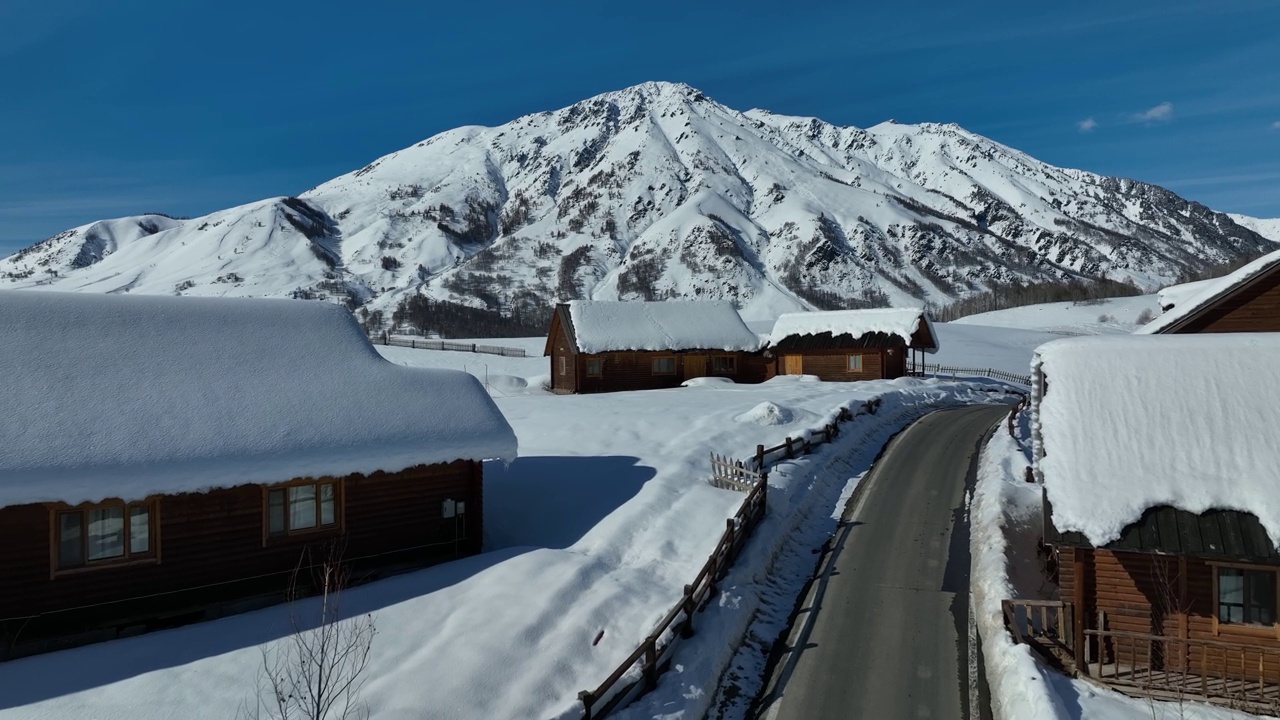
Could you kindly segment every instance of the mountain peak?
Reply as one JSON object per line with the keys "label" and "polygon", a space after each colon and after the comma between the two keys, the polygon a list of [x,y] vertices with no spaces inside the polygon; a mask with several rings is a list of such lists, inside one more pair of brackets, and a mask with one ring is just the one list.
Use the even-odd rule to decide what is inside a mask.
{"label": "mountain peak", "polygon": [[0,262],[0,287],[51,286],[100,292],[321,297],[386,309],[417,293],[506,311],[577,298],[614,299],[714,298],[735,301],[750,318],[795,309],[945,302],[1002,282],[1108,277],[1154,288],[1186,271],[1278,245],[1225,216],[1152,186],[1053,167],[951,123],[908,125],[889,120],[866,130],[759,110],[743,113],[720,104],[683,82],[646,82],[492,128],[474,126],[448,131],[293,197],[260,202],[189,220],[128,218],[69,231]]}

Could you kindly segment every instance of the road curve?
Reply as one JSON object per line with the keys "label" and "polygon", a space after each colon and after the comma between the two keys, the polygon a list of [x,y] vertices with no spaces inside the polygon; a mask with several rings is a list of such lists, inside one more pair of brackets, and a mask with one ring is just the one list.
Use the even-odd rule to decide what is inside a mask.
{"label": "road curve", "polygon": [[896,437],[846,506],[842,522],[793,623],[785,650],[774,664],[756,715],[760,720],[899,719],[977,720],[990,717],[984,691],[977,712],[971,712],[970,661],[968,590],[970,560],[965,491],[972,483],[982,439],[1008,409],[1001,407],[981,406],[934,412]]}

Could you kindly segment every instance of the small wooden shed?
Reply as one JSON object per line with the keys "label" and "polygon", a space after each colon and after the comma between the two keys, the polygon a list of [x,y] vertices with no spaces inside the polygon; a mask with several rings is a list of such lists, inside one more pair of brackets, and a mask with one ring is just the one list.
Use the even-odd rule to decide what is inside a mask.
{"label": "small wooden shed", "polygon": [[907,374],[909,355],[918,354],[921,358],[914,364],[923,365],[923,354],[937,352],[941,344],[930,320],[922,309],[866,309],[784,314],[777,319],[765,349],[765,356],[769,363],[767,375],[814,375],[825,381],[850,381],[895,378]]}
{"label": "small wooden shed", "polygon": [[552,318],[544,355],[550,358],[551,390],[561,394],[653,389],[677,387],[687,380],[702,377],[723,377],[739,382],[762,382],[765,378],[765,363],[758,353],[760,338],[747,327],[731,303],[724,301],[666,301],[658,302],[575,301],[557,306]]}
{"label": "small wooden shed", "polygon": [[1159,296],[1166,312],[1139,330],[1139,334],[1178,334],[1256,332],[1280,332],[1280,251],[1267,255],[1224,277],[1166,288]]}
{"label": "small wooden shed", "polygon": [[5,439],[0,468],[0,660],[209,618],[281,601],[294,582],[304,593],[315,569],[337,554],[361,581],[480,551],[483,526],[483,459],[514,460],[517,442],[510,427],[477,380],[460,372],[403,368],[381,359],[344,308],[305,301],[115,296],[0,291],[0,437]]}
{"label": "small wooden shed", "polygon": [[1280,625],[1277,621],[1280,574],[1276,538],[1280,533],[1280,458],[1276,454],[1271,418],[1280,402],[1280,335],[1214,335],[1153,337],[1125,336],[1080,338],[1053,342],[1038,348],[1033,366],[1034,474],[1044,489],[1044,542],[1054,555],[1066,620],[1060,636],[1072,649],[1076,669],[1124,689],[1221,699],[1253,688],[1273,694],[1280,691]]}

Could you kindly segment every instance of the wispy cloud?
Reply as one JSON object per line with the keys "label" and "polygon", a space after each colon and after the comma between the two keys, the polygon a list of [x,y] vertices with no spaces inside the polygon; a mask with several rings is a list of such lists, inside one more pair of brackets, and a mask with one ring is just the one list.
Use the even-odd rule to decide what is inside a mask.
{"label": "wispy cloud", "polygon": [[1092,116],[1084,120],[1077,122],[1077,128],[1082,133],[1087,133],[1092,131],[1097,128],[1099,124]]}
{"label": "wispy cloud", "polygon": [[1174,111],[1174,107],[1171,102],[1165,101],[1145,111],[1131,115],[1130,118],[1133,122],[1148,123],[1162,122],[1172,119]]}
{"label": "wispy cloud", "polygon": [[1272,122],[1270,126],[1272,130],[1280,130],[1280,120],[1279,120]]}

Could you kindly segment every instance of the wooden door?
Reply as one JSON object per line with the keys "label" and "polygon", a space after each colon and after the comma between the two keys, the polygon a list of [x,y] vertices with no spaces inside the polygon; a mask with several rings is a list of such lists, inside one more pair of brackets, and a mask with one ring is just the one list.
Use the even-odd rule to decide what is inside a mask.
{"label": "wooden door", "polygon": [[798,375],[803,374],[803,356],[799,355],[783,355],[784,365],[784,374],[791,375]]}
{"label": "wooden door", "polygon": [[697,355],[688,355],[684,357],[684,375],[685,379],[689,379],[699,377],[703,377],[707,375],[707,370],[708,360],[707,356]]}

